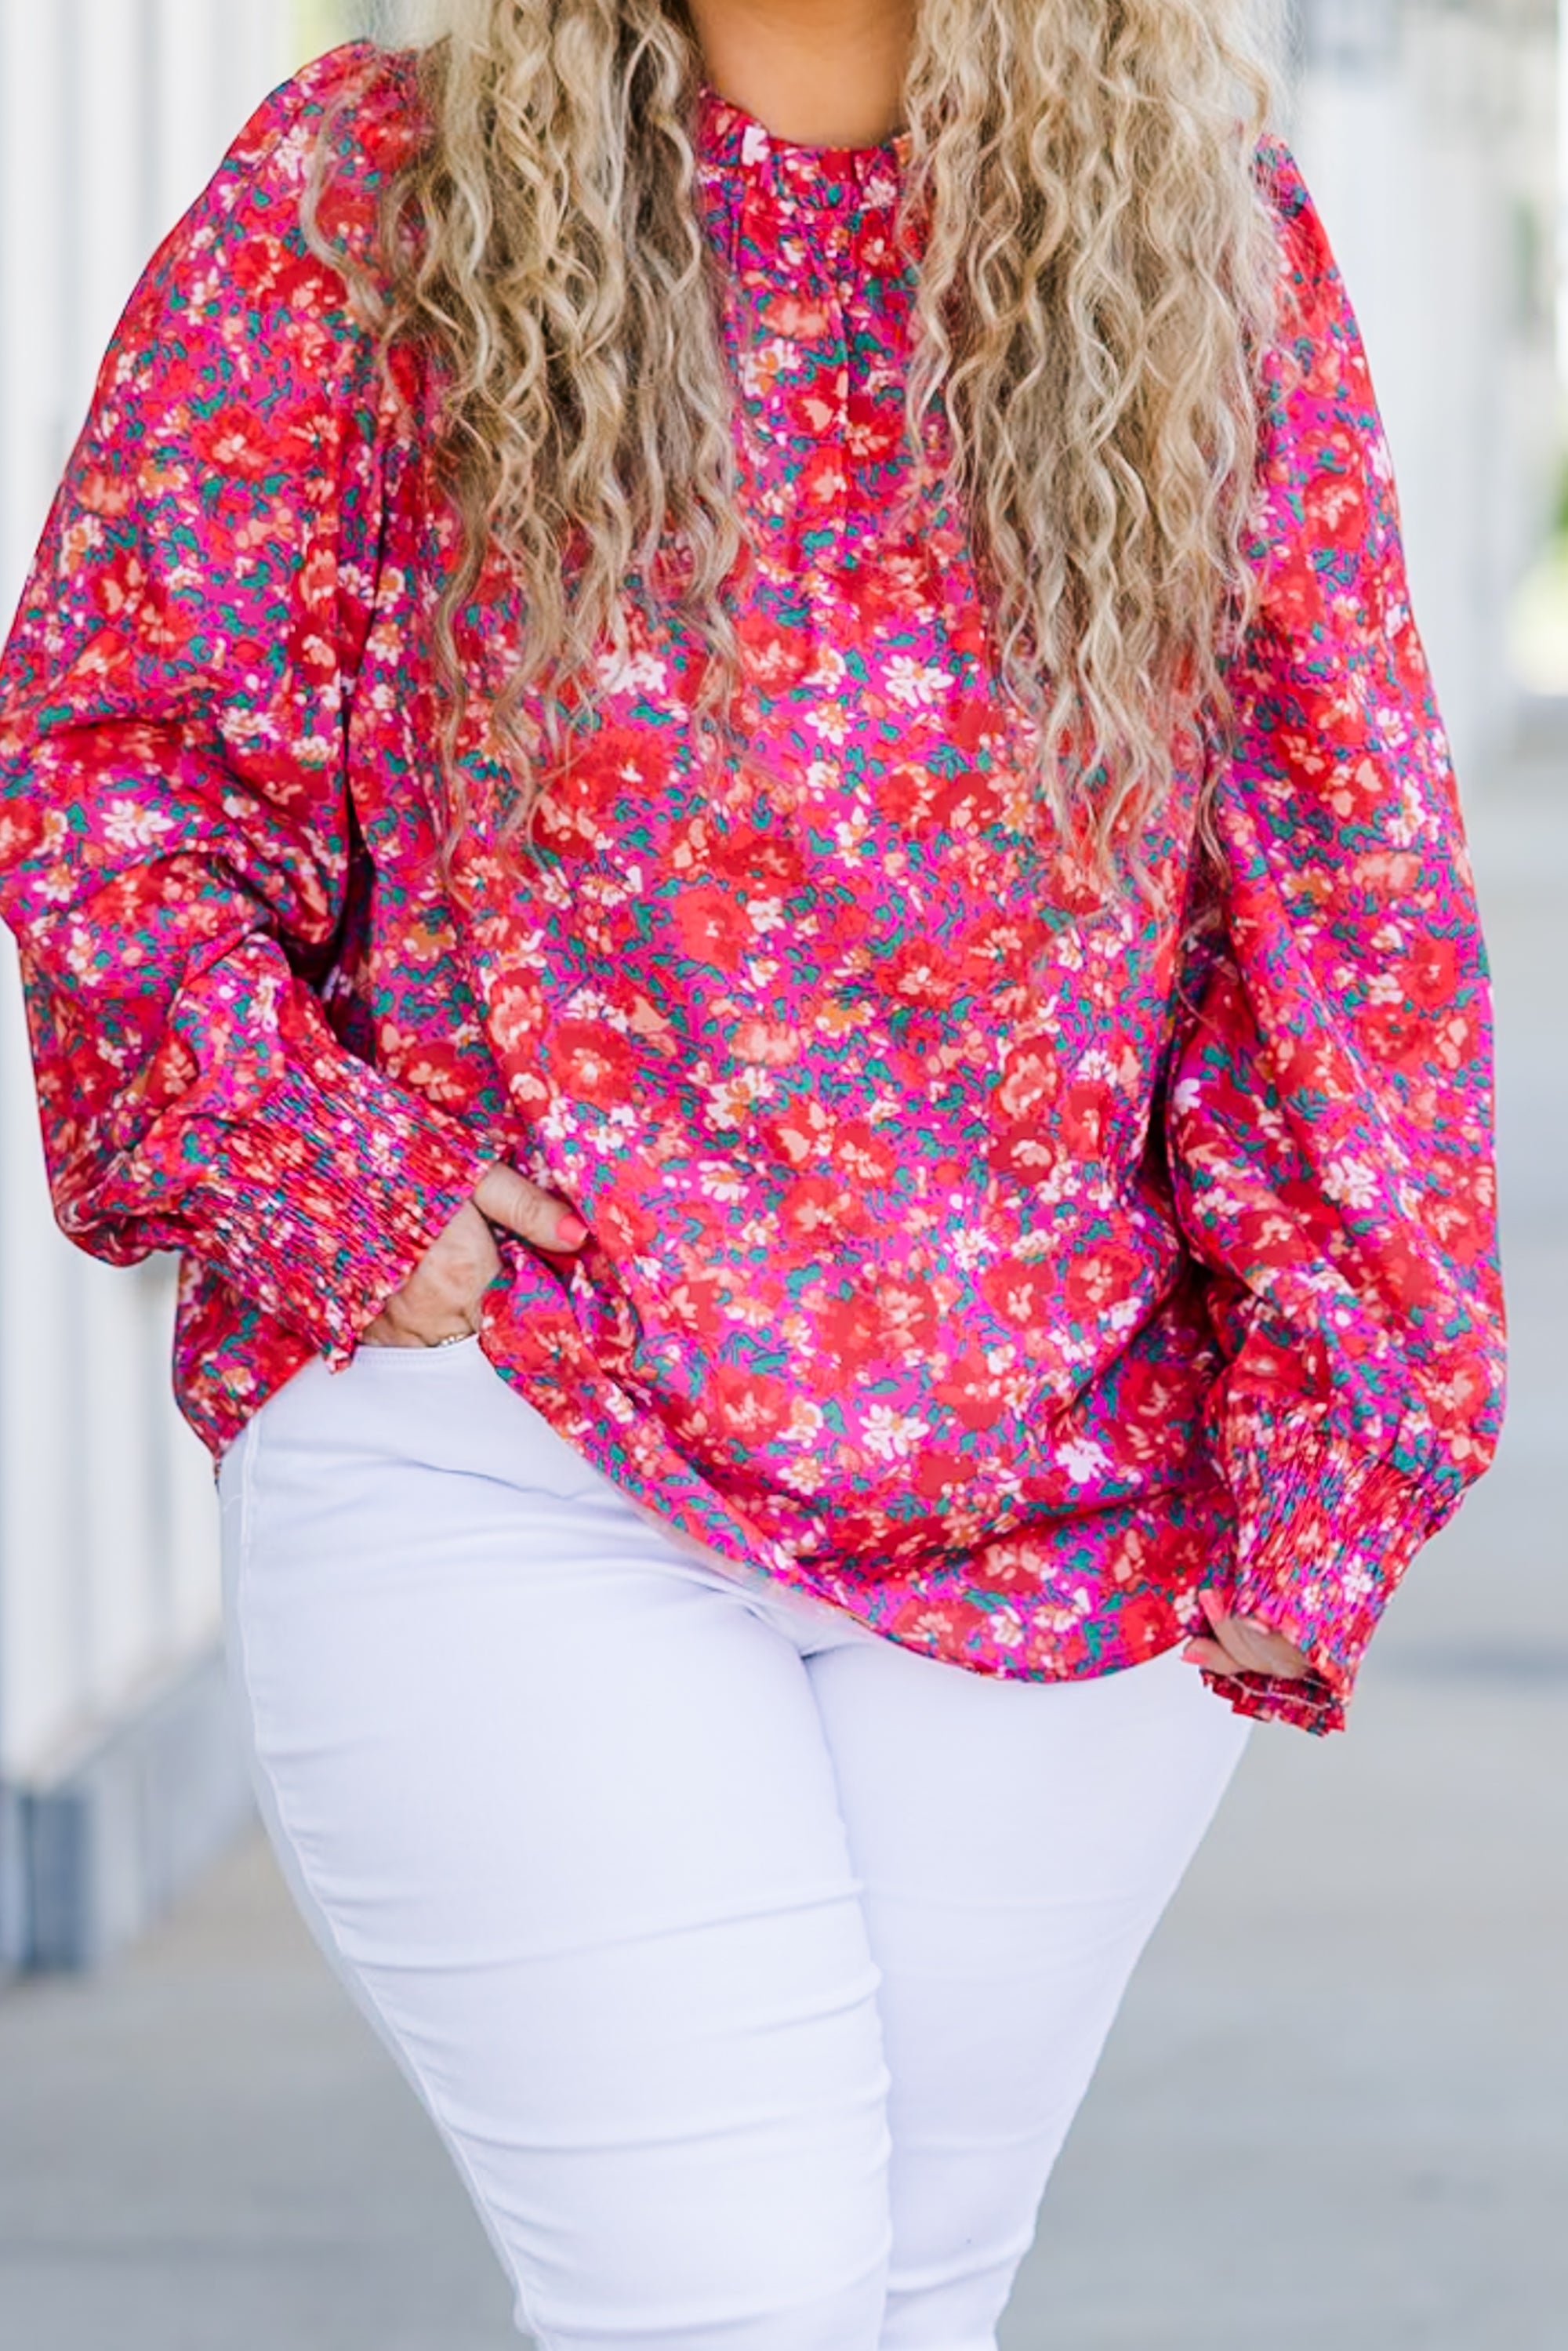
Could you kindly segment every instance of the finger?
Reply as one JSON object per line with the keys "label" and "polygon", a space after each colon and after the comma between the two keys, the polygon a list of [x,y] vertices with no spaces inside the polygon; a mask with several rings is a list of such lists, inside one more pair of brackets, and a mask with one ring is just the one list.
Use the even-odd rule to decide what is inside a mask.
{"label": "finger", "polygon": [[1310,1662],[1301,1650],[1260,1618],[1226,1614],[1215,1594],[1206,1589],[1200,1595],[1216,1640],[1248,1670],[1290,1679],[1302,1678],[1312,1670]]}
{"label": "finger", "polygon": [[361,1332],[358,1344],[374,1349],[390,1348],[408,1348],[422,1346],[424,1343],[403,1330],[384,1314]]}
{"label": "finger", "polygon": [[1301,1678],[1312,1671],[1311,1661],[1298,1646],[1259,1617],[1240,1617],[1228,1620],[1227,1634],[1230,1646],[1263,1661],[1259,1668],[1285,1678]]}
{"label": "finger", "polygon": [[1237,1628],[1249,1638],[1294,1651],[1294,1645],[1264,1620],[1254,1616],[1241,1616],[1231,1620]]}
{"label": "finger", "polygon": [[1234,1677],[1249,1669],[1217,1642],[1196,1636],[1186,1644],[1182,1653],[1185,1660],[1206,1670],[1228,1677]]}
{"label": "finger", "polygon": [[588,1228],[566,1202],[546,1192],[508,1165],[498,1165],[487,1170],[474,1196],[482,1213],[491,1221],[541,1248],[570,1251],[580,1249],[589,1237]]}
{"label": "finger", "polygon": [[1189,1644],[1190,1649],[1202,1652],[1201,1662],[1212,1669],[1236,1673],[1268,1671],[1268,1667],[1250,1645],[1234,1635],[1230,1628],[1231,1620],[1224,1620],[1225,1629],[1211,1638],[1201,1635],[1194,1635]]}
{"label": "finger", "polygon": [[1210,1670],[1233,1674],[1255,1674],[1270,1679],[1293,1681],[1307,1677],[1312,1670],[1310,1662],[1285,1643],[1278,1650],[1237,1640],[1231,1645],[1195,1638],[1184,1652],[1189,1660]]}
{"label": "finger", "polygon": [[1244,1621],[1228,1613],[1217,1593],[1206,1588],[1199,1596],[1208,1620],[1209,1635],[1214,1644],[1237,1659],[1250,1646],[1243,1629]]}
{"label": "finger", "polygon": [[1266,1672],[1274,1678],[1294,1681],[1308,1678],[1315,1671],[1311,1661],[1291,1645],[1282,1643],[1279,1649],[1267,1652],[1264,1662],[1255,1669]]}
{"label": "finger", "polygon": [[361,1343],[375,1347],[423,1348],[475,1335],[480,1327],[478,1312],[468,1306],[433,1303],[421,1307],[407,1291],[399,1293],[361,1336]]}
{"label": "finger", "polygon": [[1222,1598],[1215,1588],[1207,1586],[1201,1588],[1198,1594],[1199,1602],[1211,1626],[1218,1630],[1228,1621]]}

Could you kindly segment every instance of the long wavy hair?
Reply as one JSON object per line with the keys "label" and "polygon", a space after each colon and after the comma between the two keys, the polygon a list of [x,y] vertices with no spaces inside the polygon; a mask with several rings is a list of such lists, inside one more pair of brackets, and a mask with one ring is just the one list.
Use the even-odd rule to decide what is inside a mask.
{"label": "long wavy hair", "polygon": [[[1168,790],[1179,743],[1225,714],[1227,655],[1252,605],[1249,528],[1259,439],[1259,369],[1271,332],[1280,260],[1256,160],[1272,90],[1249,0],[921,0],[903,96],[907,150],[899,224],[918,277],[904,414],[915,480],[955,499],[971,532],[1002,684],[1034,724],[1040,808],[1105,890],[1122,887]],[[438,354],[445,392],[437,462],[461,520],[461,553],[440,599],[434,651],[455,737],[465,693],[455,622],[490,557],[504,556],[520,590],[522,652],[500,707],[526,828],[560,740],[592,713],[597,653],[625,640],[628,588],[664,595],[704,647],[703,725],[730,705],[739,655],[726,590],[742,551],[716,263],[694,205],[694,122],[703,64],[682,0],[434,0],[424,9],[419,69],[430,131],[387,189],[376,271],[376,323],[386,348],[409,338]]]}

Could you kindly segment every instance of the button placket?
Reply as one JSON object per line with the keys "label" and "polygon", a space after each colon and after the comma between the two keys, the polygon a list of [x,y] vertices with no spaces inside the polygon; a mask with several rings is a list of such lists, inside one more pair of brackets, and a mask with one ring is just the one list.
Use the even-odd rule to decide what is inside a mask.
{"label": "button placket", "polygon": [[813,235],[813,277],[827,324],[817,344],[823,369],[819,386],[828,412],[816,435],[816,447],[806,469],[813,489],[810,507],[811,559],[814,568],[833,571],[842,568],[848,551],[851,465],[849,435],[851,363],[849,320],[842,291],[844,272],[850,263],[849,238],[841,214],[824,210],[809,218]]}
{"label": "button placket", "polygon": [[779,141],[711,93],[704,97],[702,186],[705,208],[729,262],[727,337],[742,392],[737,419],[743,470],[760,486],[753,521],[812,601],[831,576],[858,569],[861,538],[882,497],[892,447],[863,464],[855,454],[869,415],[883,401],[877,350],[857,354],[856,338],[881,344],[880,322],[862,277],[873,251],[878,278],[888,274],[886,245],[906,153],[900,141],[874,152],[798,148]]}
{"label": "button placket", "polygon": [[[851,486],[848,444],[850,393],[849,320],[840,280],[847,260],[845,227],[824,209],[797,201],[785,190],[749,189],[737,213],[737,307],[732,313],[736,356],[749,383],[744,401],[749,429],[765,443],[789,452],[790,504],[787,533],[805,569],[826,569],[841,563],[846,549]],[[777,255],[782,247],[799,261],[785,273],[747,267],[748,254]]]}

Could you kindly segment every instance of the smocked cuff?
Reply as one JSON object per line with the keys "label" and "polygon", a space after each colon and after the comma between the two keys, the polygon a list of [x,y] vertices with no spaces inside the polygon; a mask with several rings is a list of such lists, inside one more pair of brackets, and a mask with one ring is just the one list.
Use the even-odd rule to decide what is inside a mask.
{"label": "smocked cuff", "polygon": [[1311,1661],[1312,1674],[1296,1682],[1260,1675],[1205,1676],[1239,1712],[1324,1734],[1343,1729],[1357,1672],[1385,1606],[1433,1527],[1433,1512],[1419,1486],[1390,1459],[1368,1456],[1357,1444],[1312,1422],[1227,1429],[1219,1447],[1237,1514],[1236,1573],[1226,1604],[1237,1614],[1254,1616],[1299,1647]]}
{"label": "smocked cuff", "polygon": [[292,1064],[280,1073],[243,1121],[211,1132],[199,1203],[190,1203],[197,1246],[245,1294],[307,1337],[335,1365],[350,1361],[360,1335],[400,1288],[499,1155],[494,1143],[482,1144],[458,1122],[350,1054],[340,1053],[324,1071]]}

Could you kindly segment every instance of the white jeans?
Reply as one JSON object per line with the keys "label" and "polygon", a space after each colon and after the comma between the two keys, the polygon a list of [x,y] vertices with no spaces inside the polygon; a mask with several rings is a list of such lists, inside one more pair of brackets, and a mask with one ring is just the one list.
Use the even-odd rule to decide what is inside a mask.
{"label": "white jeans", "polygon": [[469,1343],[448,1350],[364,1352],[340,1374],[313,1364],[261,1408],[222,1464],[229,1653],[268,1828],[302,1912],[434,2118],[517,2290],[518,2323],[550,2351],[988,2351],[1054,2160],[1138,1955],[1209,1822],[1243,1748],[1246,1728],[1174,1653],[1121,1675],[1071,1687],[998,1683],[900,1650],[828,1609],[716,1561],[632,1503],[550,1430]]}

